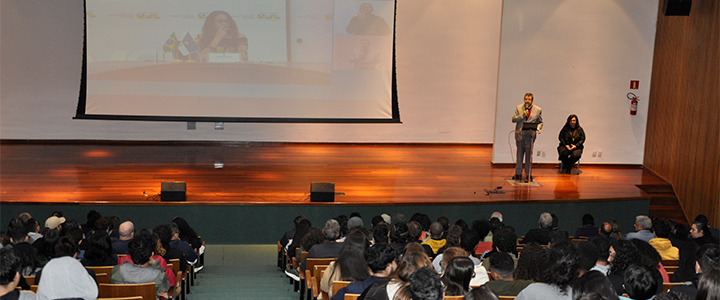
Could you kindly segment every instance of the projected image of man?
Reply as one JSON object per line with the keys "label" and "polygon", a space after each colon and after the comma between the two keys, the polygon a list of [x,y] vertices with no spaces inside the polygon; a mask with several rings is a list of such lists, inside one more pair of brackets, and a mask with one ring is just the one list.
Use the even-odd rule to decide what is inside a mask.
{"label": "projected image of man", "polygon": [[391,32],[390,28],[386,21],[381,17],[373,14],[373,6],[368,2],[360,4],[359,11],[356,16],[352,18],[349,24],[346,28],[347,33],[357,35],[389,35]]}
{"label": "projected image of man", "polygon": [[198,37],[198,43],[201,49],[200,54],[201,61],[207,61],[210,53],[239,53],[242,60],[247,62],[248,58],[248,40],[246,36],[239,32],[236,22],[227,12],[218,10],[209,14],[206,19],[202,28],[202,32]]}
{"label": "projected image of man", "polygon": [[516,123],[515,136],[517,148],[517,158],[515,174],[512,179],[519,180],[523,179],[522,174],[523,159],[525,162],[525,181],[527,182],[532,180],[530,172],[532,161],[532,146],[536,138],[536,131],[521,131],[524,123],[538,123],[537,129],[537,133],[540,133],[543,125],[542,114],[542,109],[538,106],[533,104],[534,98],[533,93],[526,93],[524,97],[524,104],[518,105],[512,118],[512,122]]}
{"label": "projected image of man", "polygon": [[379,69],[381,64],[379,56],[380,52],[376,49],[370,47],[370,41],[367,39],[362,39],[360,42],[360,47],[354,50],[350,59],[350,63],[354,63],[354,70],[375,70]]}

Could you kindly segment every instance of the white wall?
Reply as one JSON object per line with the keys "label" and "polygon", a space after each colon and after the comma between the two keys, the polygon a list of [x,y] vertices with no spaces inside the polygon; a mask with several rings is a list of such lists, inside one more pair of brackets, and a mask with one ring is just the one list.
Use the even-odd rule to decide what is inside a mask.
{"label": "white wall", "polygon": [[[72,120],[76,109],[82,57],[82,0],[53,1],[49,0],[3,1],[0,11],[0,139],[168,140],[315,142],[371,142],[496,143],[493,161],[510,162],[512,158],[507,149],[507,133],[513,128],[510,119],[513,107],[521,102],[522,96],[527,90],[535,93],[538,105],[544,108],[545,131],[538,140],[537,147],[546,151],[546,156],[535,161],[554,162],[557,133],[569,112],[578,114],[588,136],[587,151],[603,150],[603,158],[594,160],[586,153],[583,163],[642,163],[647,104],[658,0],[548,0],[544,1],[492,0],[398,0],[396,45],[399,106],[402,124],[285,124],[243,123],[225,124],[225,131],[215,131],[211,123],[197,123],[197,130],[187,130],[183,122],[156,122]],[[639,79],[641,89],[636,92],[641,98],[638,116],[630,117],[627,98],[629,79]]]}
{"label": "white wall", "polygon": [[[511,120],[515,107],[523,102],[524,93],[531,92],[535,97],[535,104],[543,109],[544,127],[535,144],[535,151],[545,151],[546,157],[535,156],[534,162],[557,162],[558,133],[570,114],[576,114],[587,136],[582,163],[607,163],[642,164],[652,61],[658,0],[627,1],[544,0],[504,0],[496,124],[493,161],[505,163],[514,161],[515,144],[513,139],[508,146],[508,135],[516,126]],[[630,116],[629,101],[625,95],[631,91],[640,97],[638,115]],[[631,80],[640,80],[640,90],[629,89]],[[602,151],[602,157],[592,157],[592,151]]]}

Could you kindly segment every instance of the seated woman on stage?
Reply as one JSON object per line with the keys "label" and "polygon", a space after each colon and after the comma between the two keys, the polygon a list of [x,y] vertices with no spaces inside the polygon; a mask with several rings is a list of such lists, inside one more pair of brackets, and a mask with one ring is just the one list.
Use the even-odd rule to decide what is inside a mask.
{"label": "seated woman on stage", "polygon": [[237,25],[231,16],[227,12],[218,10],[213,12],[208,15],[202,28],[202,32],[197,39],[201,49],[200,54],[201,61],[207,61],[209,53],[240,53],[241,60],[248,61],[247,51],[248,47],[248,40],[246,36],[238,31]]}
{"label": "seated woman on stage", "polygon": [[559,141],[560,143],[558,147],[559,158],[562,162],[562,168],[561,172],[569,174],[572,167],[580,158],[584,147],[585,135],[583,128],[579,124],[577,115],[571,114],[568,118],[566,123],[559,134]]}

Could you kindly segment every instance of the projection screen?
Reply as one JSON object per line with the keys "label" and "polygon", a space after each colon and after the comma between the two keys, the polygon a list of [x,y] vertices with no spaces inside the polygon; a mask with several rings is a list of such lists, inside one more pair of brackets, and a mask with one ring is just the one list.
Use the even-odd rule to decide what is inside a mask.
{"label": "projection screen", "polygon": [[76,119],[91,119],[182,121],[269,122],[400,122],[395,85],[394,50],[395,1],[317,0],[94,0],[85,2],[86,29],[83,77]]}

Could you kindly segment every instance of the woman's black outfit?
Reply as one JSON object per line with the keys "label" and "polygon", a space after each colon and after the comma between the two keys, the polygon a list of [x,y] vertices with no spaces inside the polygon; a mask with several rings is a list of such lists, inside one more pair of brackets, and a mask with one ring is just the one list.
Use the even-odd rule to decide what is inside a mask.
{"label": "woman's black outfit", "polygon": [[[579,125],[574,128],[566,124],[559,133],[559,142],[558,150],[559,158],[562,162],[562,172],[569,173],[572,167],[580,158],[584,148],[585,134],[583,129]],[[574,145],[577,147],[571,151],[565,147],[569,145]]]}

